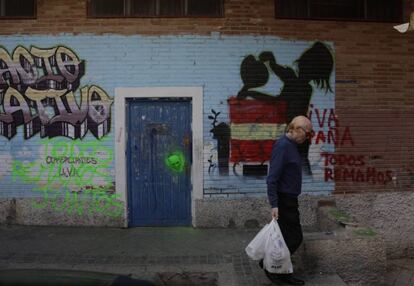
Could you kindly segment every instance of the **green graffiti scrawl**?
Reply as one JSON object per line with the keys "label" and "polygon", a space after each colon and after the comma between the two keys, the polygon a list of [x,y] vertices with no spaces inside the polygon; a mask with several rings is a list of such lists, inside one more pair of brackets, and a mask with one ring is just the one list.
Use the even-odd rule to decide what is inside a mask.
{"label": "green graffiti scrawl", "polygon": [[82,189],[86,186],[105,186],[112,185],[113,177],[110,173],[113,161],[113,149],[105,144],[108,140],[106,138],[100,141],[84,142],[77,140],[70,141],[62,138],[53,138],[42,143],[44,148],[41,153],[43,156],[41,162],[29,162],[15,160],[12,164],[12,177],[15,182],[18,178],[27,183],[33,183],[40,187],[48,189],[67,188],[73,190],[78,190]]}
{"label": "green graffiti scrawl", "polygon": [[171,170],[175,172],[181,173],[184,169],[185,163],[185,158],[182,152],[180,152],[178,151],[168,155],[165,159],[165,163],[167,167]]}
{"label": "green graffiti scrawl", "polygon": [[84,190],[84,196],[82,196],[76,192],[72,192],[69,190],[65,190],[63,197],[61,191],[52,191],[42,187],[40,188],[36,188],[34,191],[43,193],[43,197],[39,199],[33,199],[32,206],[37,209],[44,209],[49,206],[52,210],[59,212],[64,212],[68,214],[74,214],[81,215],[87,212],[91,215],[95,213],[100,213],[107,216],[114,217],[121,217],[123,214],[123,203],[117,199],[119,199],[119,194],[108,194],[104,188],[99,188],[91,190]]}
{"label": "green graffiti scrawl", "polygon": [[34,185],[33,191],[41,195],[41,198],[33,199],[32,206],[36,209],[43,209],[47,207],[55,211],[81,215],[85,213],[93,214],[98,213],[113,217],[121,217],[123,213],[123,203],[118,200],[118,194],[114,194],[114,181],[111,172],[113,161],[113,152],[108,137],[98,141],[91,141],[69,140],[65,138],[54,138],[42,142],[43,148],[40,152],[41,161],[28,162],[23,159],[12,161],[12,181],[20,180]]}

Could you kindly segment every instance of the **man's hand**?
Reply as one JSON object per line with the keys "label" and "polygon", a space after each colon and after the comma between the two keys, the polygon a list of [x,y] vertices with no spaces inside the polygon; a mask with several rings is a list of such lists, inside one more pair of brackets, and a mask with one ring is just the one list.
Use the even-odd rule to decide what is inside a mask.
{"label": "man's hand", "polygon": [[272,218],[277,220],[278,218],[278,208],[272,208],[271,211]]}

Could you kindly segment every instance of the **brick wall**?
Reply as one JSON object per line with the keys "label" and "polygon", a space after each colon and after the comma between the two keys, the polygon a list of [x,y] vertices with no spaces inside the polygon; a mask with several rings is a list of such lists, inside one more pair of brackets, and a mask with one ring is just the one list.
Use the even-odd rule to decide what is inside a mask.
{"label": "brick wall", "polygon": [[[386,23],[367,23],[332,21],[279,20],[274,18],[274,0],[266,0],[249,1],[245,0],[225,0],[225,17],[221,18],[148,18],[136,19],[132,18],[120,19],[87,19],[86,14],[86,0],[38,0],[37,13],[37,20],[2,20],[1,34],[33,34],[84,33],[101,34],[105,33],[153,35],[164,34],[208,34],[212,31],[228,34],[235,34],[240,35],[253,34],[276,35],[285,38],[311,40],[317,39],[334,41],[345,48],[356,46],[355,53],[359,50],[365,50],[364,46],[381,35],[387,39],[386,44],[391,44],[392,40],[398,40],[399,36],[389,27],[393,26]],[[413,4],[413,0],[404,0],[404,19],[408,20]],[[367,54],[362,52],[357,54]]]}

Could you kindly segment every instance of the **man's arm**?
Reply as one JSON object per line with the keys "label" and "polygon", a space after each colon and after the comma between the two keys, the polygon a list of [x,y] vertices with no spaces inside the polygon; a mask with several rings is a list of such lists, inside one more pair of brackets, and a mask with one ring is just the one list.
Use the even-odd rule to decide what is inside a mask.
{"label": "man's arm", "polygon": [[267,178],[267,189],[268,199],[270,204],[272,208],[272,217],[277,219],[278,215],[278,203],[277,184],[281,174],[283,170],[285,153],[286,153],[285,148],[276,142],[273,146],[272,151],[269,170]]}

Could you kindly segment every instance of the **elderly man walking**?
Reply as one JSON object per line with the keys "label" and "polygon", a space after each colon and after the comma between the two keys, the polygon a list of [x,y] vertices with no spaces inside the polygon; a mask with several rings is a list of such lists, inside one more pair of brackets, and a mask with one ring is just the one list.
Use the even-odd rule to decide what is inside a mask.
{"label": "elderly man walking", "polygon": [[[269,202],[271,206],[271,212],[272,218],[277,219],[279,225],[284,238],[291,255],[298,249],[303,239],[303,237],[298,206],[298,197],[301,193],[302,175],[302,166],[301,157],[298,150],[298,144],[301,144],[311,137],[312,131],[312,125],[309,119],[304,116],[297,116],[289,123],[286,134],[279,138],[273,146],[270,162],[270,166],[267,178],[267,190]],[[292,285],[305,285],[304,281],[296,278],[291,274],[276,274],[270,273],[265,270],[267,277],[273,282],[283,282]]]}

